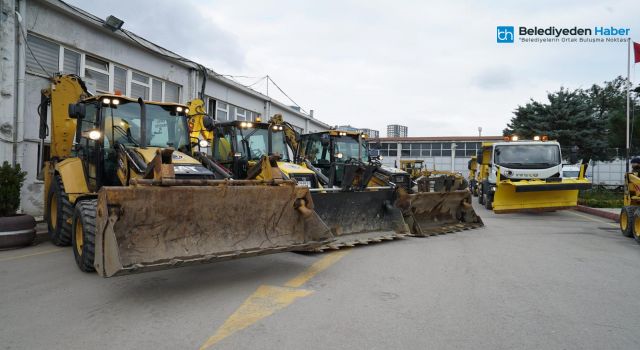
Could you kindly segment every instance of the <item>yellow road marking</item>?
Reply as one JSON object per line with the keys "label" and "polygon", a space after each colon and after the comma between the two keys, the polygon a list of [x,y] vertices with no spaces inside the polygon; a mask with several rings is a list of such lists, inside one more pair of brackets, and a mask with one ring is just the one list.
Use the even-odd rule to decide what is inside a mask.
{"label": "yellow road marking", "polygon": [[0,262],[13,260],[34,256],[51,253],[61,251],[66,249],[63,248],[58,248],[54,249],[46,250],[34,253],[27,254],[15,256],[4,258],[0,258]]}
{"label": "yellow road marking", "polygon": [[200,350],[204,350],[209,348],[225,338],[237,332],[246,328],[259,321],[288,306],[298,299],[310,295],[314,291],[297,288],[308,282],[312,278],[338,261],[347,254],[350,250],[343,250],[334,252],[328,254],[313,264],[302,273],[285,283],[284,287],[263,285],[259,287],[255,292],[244,301],[236,311],[232,314],[200,348]]}
{"label": "yellow road marking", "polygon": [[246,328],[258,321],[273,314],[273,313],[286,307],[299,298],[306,296],[314,292],[306,290],[281,287],[262,285],[234,312],[216,332],[199,348],[202,350],[206,349],[223,339],[236,332]]}
{"label": "yellow road marking", "polygon": [[300,287],[316,275],[329,267],[338,261],[347,254],[350,250],[346,249],[327,254],[328,255],[316,262],[306,270],[297,276],[285,283],[284,286],[294,288]]}
{"label": "yellow road marking", "polygon": [[620,225],[609,222],[608,222],[594,218],[588,215],[581,214],[574,211],[567,211],[570,213],[587,219],[593,221],[610,225],[616,227],[617,227]]}

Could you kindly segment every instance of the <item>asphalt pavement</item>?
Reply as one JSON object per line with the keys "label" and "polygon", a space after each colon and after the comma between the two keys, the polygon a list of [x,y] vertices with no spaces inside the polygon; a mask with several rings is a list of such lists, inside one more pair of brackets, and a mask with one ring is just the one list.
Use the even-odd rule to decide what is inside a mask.
{"label": "asphalt pavement", "polygon": [[46,242],[27,248],[0,252],[0,349],[303,349],[640,349],[640,303],[636,297],[640,287],[640,245],[621,235],[615,222],[573,211],[531,214],[495,214],[476,208],[486,224],[484,228],[428,238],[410,238],[379,243],[326,254],[307,255],[287,253],[107,279],[78,271],[70,248],[58,248]]}

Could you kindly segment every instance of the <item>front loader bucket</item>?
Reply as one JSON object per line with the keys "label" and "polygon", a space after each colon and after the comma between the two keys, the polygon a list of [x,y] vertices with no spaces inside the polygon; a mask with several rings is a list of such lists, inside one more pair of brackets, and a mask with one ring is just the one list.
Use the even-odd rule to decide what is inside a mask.
{"label": "front loader bucket", "polygon": [[[314,249],[332,240],[330,231],[313,210],[313,204],[307,187],[296,187],[293,183],[275,186],[261,185],[216,185],[178,186],[139,185],[124,187],[103,187],[99,193],[96,222],[95,267],[99,274],[104,277],[171,268],[193,264],[205,263],[296,250]],[[306,204],[304,208],[295,208]],[[211,179],[210,183],[219,182]]]}
{"label": "front loader bucket", "polygon": [[562,181],[554,182],[547,182],[543,180],[535,180],[514,182],[508,181],[500,182],[497,184],[493,199],[493,209],[495,213],[504,213],[524,211],[548,211],[573,208],[577,206],[578,194],[579,190],[587,189],[591,187],[591,183],[585,179],[562,179]]}
{"label": "front loader bucket", "polygon": [[480,227],[484,225],[481,219],[475,212],[471,203],[471,193],[467,190],[459,190],[450,192],[421,192],[413,194],[400,194],[396,205],[406,208],[403,211],[405,219],[411,230],[412,235],[422,237],[465,230]]}
{"label": "front loader bucket", "polygon": [[401,211],[393,206],[393,200],[394,194],[393,190],[373,190],[342,192],[312,192],[314,208],[320,217],[330,228],[336,240],[316,250],[329,249],[337,249],[341,247],[390,240],[408,235],[409,231],[404,221]]}

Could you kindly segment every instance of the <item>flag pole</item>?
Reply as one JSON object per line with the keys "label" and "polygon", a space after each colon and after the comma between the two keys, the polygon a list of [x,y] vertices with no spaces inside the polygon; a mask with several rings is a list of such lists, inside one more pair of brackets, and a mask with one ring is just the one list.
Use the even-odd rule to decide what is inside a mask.
{"label": "flag pole", "polygon": [[630,77],[630,66],[631,44],[631,37],[628,40],[628,52],[627,71],[628,75],[627,82],[627,103],[626,108],[627,106],[626,115],[626,157],[625,161],[626,165],[626,172],[629,173],[629,167],[630,145],[630,88],[631,84]]}

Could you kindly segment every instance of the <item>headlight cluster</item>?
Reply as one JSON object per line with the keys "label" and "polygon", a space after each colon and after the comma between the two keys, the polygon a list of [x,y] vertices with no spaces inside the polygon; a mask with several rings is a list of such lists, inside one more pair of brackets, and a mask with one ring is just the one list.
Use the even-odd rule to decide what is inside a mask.
{"label": "headlight cluster", "polygon": [[240,125],[241,128],[251,128],[253,127],[253,123],[249,122],[241,122]]}
{"label": "headlight cluster", "polygon": [[272,129],[275,131],[280,131],[284,130],[283,126],[279,125],[273,125]]}
{"label": "headlight cluster", "polygon": [[116,106],[120,104],[120,100],[116,98],[113,98],[113,99],[105,97],[105,98],[102,99],[102,103],[106,105]]}

